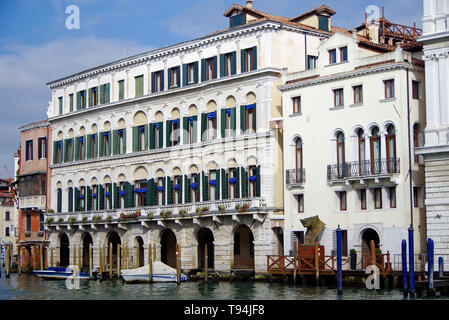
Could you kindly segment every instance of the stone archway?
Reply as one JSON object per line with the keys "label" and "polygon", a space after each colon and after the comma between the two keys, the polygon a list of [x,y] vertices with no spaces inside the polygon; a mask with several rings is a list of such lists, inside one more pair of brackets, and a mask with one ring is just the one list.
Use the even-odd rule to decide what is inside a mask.
{"label": "stone archway", "polygon": [[371,262],[371,240],[373,240],[375,245],[375,250],[379,248],[380,240],[380,238],[378,234],[375,230],[371,228],[366,228],[361,235],[362,257],[365,266],[365,268],[370,260]]}
{"label": "stone archway", "polygon": [[254,269],[254,237],[252,232],[248,226],[242,225],[235,230],[234,237],[234,269]]}
{"label": "stone archway", "polygon": [[62,233],[60,237],[59,250],[59,266],[62,267],[68,267],[70,263],[70,250],[69,245],[70,247],[70,242],[68,236],[64,233]]}
{"label": "stone archway", "polygon": [[89,245],[93,245],[93,241],[91,236],[87,231],[84,235],[83,239],[83,243],[82,262],[82,267],[83,269],[87,268],[88,270],[89,266]]}
{"label": "stone archway", "polygon": [[161,237],[161,261],[171,267],[176,268],[176,248],[177,240],[175,235],[174,232],[169,229],[166,229],[163,233]]}
{"label": "stone archway", "polygon": [[109,248],[112,243],[112,268],[116,269],[117,265],[118,259],[120,256],[120,252],[117,252],[118,246],[119,243],[121,246],[121,239],[118,233],[114,231],[112,231],[108,234],[107,239],[107,259],[106,264],[109,265],[110,263],[110,250]]}
{"label": "stone archway", "polygon": [[142,237],[139,236],[135,238],[135,246],[137,249],[137,262],[136,260],[137,267],[141,267],[144,266],[144,242],[142,238]]}
{"label": "stone archway", "polygon": [[198,268],[204,269],[205,265],[205,246],[207,243],[208,263],[208,269],[214,269],[214,238],[213,234],[211,230],[207,228],[202,228],[198,233],[197,237],[198,245]]}

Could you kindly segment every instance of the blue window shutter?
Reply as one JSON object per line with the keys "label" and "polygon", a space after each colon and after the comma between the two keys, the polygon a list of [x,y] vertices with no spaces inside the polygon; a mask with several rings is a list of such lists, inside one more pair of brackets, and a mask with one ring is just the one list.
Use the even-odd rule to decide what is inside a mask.
{"label": "blue window shutter", "polygon": [[172,86],[172,75],[174,68],[170,68],[169,70],[168,68],[168,88],[169,90]]}
{"label": "blue window shutter", "polygon": [[196,85],[199,81],[199,64],[197,60],[194,64],[194,77],[195,79],[194,78]]}
{"label": "blue window shutter", "polygon": [[242,73],[247,71],[246,68],[245,57],[246,59],[245,50],[246,49],[242,49],[241,52],[241,71]]}
{"label": "blue window shutter", "polygon": [[188,85],[188,64],[183,64],[183,84],[181,85],[186,86]]}
{"label": "blue window shutter", "polygon": [[182,87],[181,86],[180,78],[181,76],[180,72],[181,68],[179,65],[177,68],[177,83],[178,87]]}

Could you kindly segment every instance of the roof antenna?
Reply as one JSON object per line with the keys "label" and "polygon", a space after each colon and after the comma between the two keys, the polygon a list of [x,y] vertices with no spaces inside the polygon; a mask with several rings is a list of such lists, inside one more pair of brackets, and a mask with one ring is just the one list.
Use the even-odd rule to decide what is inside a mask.
{"label": "roof antenna", "polygon": [[253,8],[253,0],[246,0],[246,6],[251,9]]}

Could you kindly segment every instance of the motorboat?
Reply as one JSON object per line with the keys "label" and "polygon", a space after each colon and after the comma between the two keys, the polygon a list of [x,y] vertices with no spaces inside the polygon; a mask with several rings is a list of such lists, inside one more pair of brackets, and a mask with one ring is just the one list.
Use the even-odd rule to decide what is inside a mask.
{"label": "motorboat", "polygon": [[[157,261],[152,263],[152,282],[177,282],[177,270],[159,261]],[[147,265],[142,267],[133,269],[121,270],[121,276],[125,282],[149,282],[149,266]],[[181,281],[187,281],[188,277],[181,273]]]}

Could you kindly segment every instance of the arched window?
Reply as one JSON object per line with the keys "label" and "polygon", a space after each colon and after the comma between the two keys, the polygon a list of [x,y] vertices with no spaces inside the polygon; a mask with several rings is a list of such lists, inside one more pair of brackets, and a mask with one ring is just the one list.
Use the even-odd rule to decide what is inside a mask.
{"label": "arched window", "polygon": [[396,136],[395,129],[393,125],[389,125],[387,129],[386,141],[387,151],[387,170],[389,173],[394,172],[392,173],[396,172]]}
{"label": "arched window", "polygon": [[372,130],[371,143],[371,170],[372,174],[376,174],[380,173],[381,167],[381,144],[379,128],[375,126]]}
{"label": "arched window", "polygon": [[[417,122],[413,127],[413,144],[415,148],[422,146],[421,135],[421,129],[419,124]],[[415,163],[420,163],[420,155],[415,155]]]}
{"label": "arched window", "polygon": [[358,147],[359,167],[359,175],[363,175],[366,172],[365,167],[365,140],[364,133],[363,129],[359,129],[357,132],[358,140]]}
{"label": "arched window", "polygon": [[337,136],[337,162],[338,178],[342,178],[343,176],[343,168],[345,164],[345,141],[344,143],[345,138],[343,133],[338,131]]}
{"label": "arched window", "polygon": [[298,138],[295,139],[295,169],[296,174],[295,175],[296,181],[297,183],[303,181],[302,173],[303,171],[303,148],[302,139],[298,137]]}

